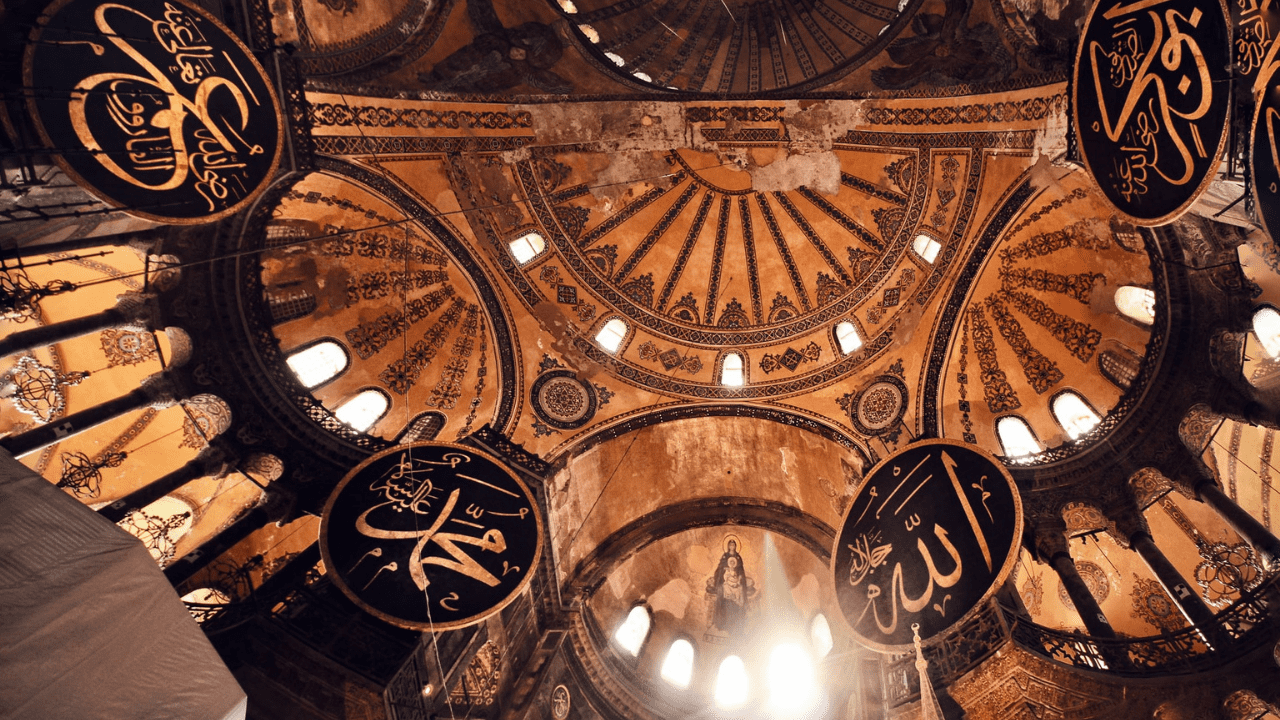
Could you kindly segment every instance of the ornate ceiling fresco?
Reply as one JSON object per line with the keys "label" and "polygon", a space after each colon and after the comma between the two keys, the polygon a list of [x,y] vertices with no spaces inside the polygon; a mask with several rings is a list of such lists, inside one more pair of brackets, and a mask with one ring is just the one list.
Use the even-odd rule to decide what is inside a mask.
{"label": "ornate ceiling fresco", "polygon": [[492,419],[501,390],[501,376],[494,359],[495,340],[486,305],[464,270],[451,260],[443,245],[417,224],[406,222],[402,211],[347,180],[316,174],[301,181],[289,191],[273,214],[273,223],[285,230],[298,219],[312,224],[305,230],[336,236],[327,242],[290,245],[271,250],[273,243],[288,243],[288,238],[267,241],[268,251],[262,256],[265,297],[272,312],[273,330],[283,352],[289,354],[326,337],[315,332],[321,326],[346,348],[351,365],[335,379],[314,390],[315,397],[332,410],[367,387],[387,390],[391,405],[369,434],[391,440],[402,434],[423,411],[443,416],[441,439],[462,437]]}
{"label": "ornate ceiling fresco", "polygon": [[[959,331],[953,338],[942,383],[943,434],[990,447],[998,444],[994,427],[998,418],[1012,413],[1026,420],[1045,449],[1074,443],[1051,413],[1051,398],[1067,389],[1081,395],[1100,417],[1107,416],[1131,383],[1104,371],[1112,361],[1137,369],[1146,353],[1152,328],[1119,312],[1115,292],[1123,286],[1151,288],[1153,279],[1144,233],[1117,220],[1109,220],[1102,200],[1090,192],[1084,175],[1073,172],[1030,200],[988,252],[959,313]],[[1062,272],[1070,267],[1082,272]]]}
{"label": "ornate ceiling fresco", "polygon": [[[1028,527],[1016,571],[990,604],[929,650],[949,701],[980,717],[1148,717],[1165,690],[1197,707],[1218,707],[1221,661],[1192,683],[1168,678],[1188,656],[1209,668],[1219,639],[1192,636],[1184,609],[1134,537],[1147,531],[1198,603],[1225,613],[1271,582],[1271,568],[1242,529],[1196,497],[1208,477],[1269,533],[1280,504],[1271,460],[1280,366],[1249,328],[1255,305],[1280,305],[1280,258],[1269,238],[1198,216],[1143,230],[1122,222],[1071,153],[1067,77],[1088,3],[1063,0],[539,0],[285,0],[253,6],[242,32],[272,72],[291,124],[281,172],[247,210],[204,227],[158,228],[146,247],[184,262],[180,279],[155,271],[160,257],[122,246],[28,269],[33,281],[69,280],[85,286],[45,300],[29,324],[50,325],[113,305],[118,292],[154,291],[160,327],[114,327],[7,358],[0,433],[21,434],[132,391],[147,375],[163,371],[184,389],[177,406],[139,408],[19,459],[87,504],[103,511],[192,459],[208,463],[125,523],[164,564],[209,562],[177,585],[230,601],[227,652],[254,666],[247,684],[286,707],[308,687],[324,687],[331,717],[381,717],[380,692],[397,719],[466,708],[472,717],[652,718],[701,712],[657,679],[672,641],[692,642],[696,685],[708,686],[723,655],[748,646],[781,600],[805,620],[830,616],[841,690],[910,718],[920,681],[911,656],[878,658],[856,644],[838,610],[827,561],[851,497],[873,465],[923,437],[976,444],[1005,459],[1020,489]],[[473,444],[500,458],[530,486],[545,517],[542,559],[516,601],[467,630],[419,637],[380,625],[330,590],[315,542],[326,497],[344,474],[374,452],[423,438]],[[98,209],[11,226],[18,248],[140,229],[145,224]],[[322,345],[342,356],[334,376],[304,384],[289,360]],[[649,644],[627,655],[612,635],[637,604],[651,612]],[[1094,634],[1088,595],[1120,638],[1137,639],[1134,664],[1112,663],[1115,641]],[[338,409],[370,391],[387,402],[367,429],[345,422]],[[996,430],[1003,418],[1023,420],[1039,453],[1017,458]],[[1097,429],[1075,432],[1052,409],[1068,393],[1096,417]],[[1228,646],[1253,663],[1232,688],[1262,676],[1262,644]],[[774,543],[787,571],[767,588],[765,543]],[[1233,616],[1241,638],[1268,614],[1250,605]],[[1154,683],[1131,693],[1123,678],[1144,673]],[[850,703],[850,720],[884,718]],[[226,610],[202,606],[207,629]],[[26,328],[4,319],[0,339]],[[1228,177],[1219,196],[1239,194]]]}

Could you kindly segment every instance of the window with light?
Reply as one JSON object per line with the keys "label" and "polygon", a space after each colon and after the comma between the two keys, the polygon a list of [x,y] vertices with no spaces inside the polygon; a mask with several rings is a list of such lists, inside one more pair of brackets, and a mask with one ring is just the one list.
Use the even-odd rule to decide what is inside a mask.
{"label": "window with light", "polygon": [[729,655],[721,663],[717,674],[714,691],[714,702],[718,708],[727,710],[742,706],[748,698],[749,690],[749,683],[746,668],[741,658],[735,655]]}
{"label": "window with light", "polygon": [[1116,290],[1114,297],[1117,308],[1124,315],[1142,324],[1150,325],[1154,323],[1155,315],[1155,293],[1150,289],[1133,286],[1122,286]]}
{"label": "window with light", "polygon": [[853,323],[848,321],[844,321],[837,324],[835,328],[835,335],[840,348],[841,352],[846,355],[853,353],[862,348],[863,341]]}
{"label": "window with light", "polygon": [[643,605],[637,605],[631,609],[626,619],[615,632],[614,638],[618,645],[634,657],[639,655],[640,650],[649,632],[651,621],[650,613]]}
{"label": "window with light", "polygon": [[1100,419],[1096,412],[1076,393],[1067,391],[1056,395],[1052,402],[1051,409],[1056,419],[1073,441],[1091,432],[1099,423]]}
{"label": "window with light", "polygon": [[1023,419],[1015,416],[1007,416],[999,419],[996,426],[997,434],[1006,458],[1013,460],[1024,459],[1041,451],[1040,447],[1029,427]]}
{"label": "window with light", "polygon": [[617,352],[628,331],[628,326],[624,321],[618,318],[613,318],[603,325],[595,338],[596,342],[605,350],[611,353]]}
{"label": "window with light", "polygon": [[342,373],[347,367],[349,360],[348,354],[338,343],[331,341],[322,341],[289,355],[286,361],[304,387],[310,389],[318,386]]}
{"label": "window with light", "polygon": [[546,246],[544,238],[536,232],[530,232],[510,242],[509,246],[513,255],[518,263],[522,265],[526,264],[538,256],[544,251]]}
{"label": "window with light", "polygon": [[721,369],[721,384],[730,387],[737,387],[744,385],[744,368],[742,356],[736,353],[729,353],[724,356]]}
{"label": "window with light", "polygon": [[1273,358],[1280,357],[1280,312],[1271,307],[1261,307],[1254,313],[1252,323],[1254,332],[1267,355]]}
{"label": "window with light", "polygon": [[810,623],[810,634],[811,642],[817,657],[824,658],[833,650],[834,643],[829,624],[824,614],[818,613]]}
{"label": "window with light", "polygon": [[918,234],[913,243],[913,249],[922,259],[931,264],[934,262],[942,246],[936,239],[924,234]]}
{"label": "window with light", "polygon": [[692,645],[687,639],[679,638],[671,644],[661,667],[660,674],[663,679],[677,688],[684,689],[688,687],[690,683],[694,664],[694,649]]}
{"label": "window with light", "polygon": [[389,397],[381,391],[373,389],[369,389],[361,392],[337,408],[334,412],[335,416],[341,421],[359,432],[366,432],[387,412],[390,402]]}

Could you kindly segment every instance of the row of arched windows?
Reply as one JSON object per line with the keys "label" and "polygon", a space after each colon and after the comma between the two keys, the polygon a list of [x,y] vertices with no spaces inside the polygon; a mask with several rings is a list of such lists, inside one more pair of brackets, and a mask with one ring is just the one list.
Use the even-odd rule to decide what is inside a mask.
{"label": "row of arched windows", "polygon": [[[740,706],[749,696],[749,681],[746,666],[738,655],[729,655],[721,661],[716,677],[715,696],[717,705],[725,709]],[[675,688],[687,689],[691,683],[696,657],[695,645],[687,637],[677,637],[668,647],[659,670],[660,677]],[[642,603],[632,607],[624,621],[617,628],[613,637],[618,646],[632,657],[638,657],[652,629],[652,612]],[[824,614],[818,612],[809,624],[811,648],[819,659],[826,657],[834,647],[830,626]],[[785,674],[782,669],[774,667],[777,652],[770,663],[769,676]]]}
{"label": "row of arched windows", "polygon": [[[341,375],[350,365],[350,355],[340,343],[330,340],[322,340],[290,353],[286,359],[287,364],[306,389],[315,389]],[[384,391],[377,388],[365,388],[333,410],[338,419],[358,432],[367,432],[390,410],[391,397]]]}
{"label": "row of arched windows", "polygon": [[[1067,390],[1055,394],[1050,402],[1050,409],[1055,419],[1072,441],[1082,438],[1094,429],[1101,421],[1100,416],[1084,398],[1075,392]],[[1006,458],[1015,460],[1039,453],[1043,449],[1025,420],[1018,415],[1007,415],[997,419],[996,424],[997,435]]]}

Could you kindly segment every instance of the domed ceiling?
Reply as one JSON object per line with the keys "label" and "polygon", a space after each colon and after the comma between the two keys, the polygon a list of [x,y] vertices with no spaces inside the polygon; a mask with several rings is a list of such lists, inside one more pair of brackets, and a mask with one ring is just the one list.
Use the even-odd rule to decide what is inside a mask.
{"label": "domed ceiling", "polygon": [[1029,202],[988,253],[958,316],[958,330],[953,337],[941,386],[942,434],[997,449],[996,420],[1011,415],[1024,419],[1043,447],[1054,448],[1073,443],[1051,411],[1052,399],[1065,390],[1078,394],[1101,418],[1109,415],[1135,377],[1117,370],[1120,366],[1136,374],[1148,349],[1153,327],[1125,315],[1117,308],[1116,291],[1123,286],[1153,289],[1153,277],[1144,232],[1110,218],[1110,213],[1082,173],[1071,173]]}
{"label": "domed ceiling", "polygon": [[[349,365],[333,379],[313,388],[312,393],[330,411],[368,388],[384,390],[391,405],[367,434],[390,440],[396,438],[425,412],[438,417],[430,424],[440,439],[456,439],[492,420],[500,397],[501,373],[496,371],[494,327],[478,290],[465,269],[454,260],[443,243],[384,198],[348,180],[330,175],[312,174],[293,187],[274,211],[262,264],[263,291],[273,317],[273,332],[286,356],[329,338],[347,349]],[[307,231],[290,245],[288,229],[302,226]],[[324,241],[308,242],[305,235],[324,233]]]}
{"label": "domed ceiling", "polygon": [[618,70],[657,87],[703,93],[758,93],[807,87],[818,79],[829,80],[832,74],[854,68],[881,51],[909,20],[921,2],[882,0],[783,2],[748,0],[702,0],[698,2],[658,2],[654,0],[567,0],[559,3],[580,40],[618,66]]}

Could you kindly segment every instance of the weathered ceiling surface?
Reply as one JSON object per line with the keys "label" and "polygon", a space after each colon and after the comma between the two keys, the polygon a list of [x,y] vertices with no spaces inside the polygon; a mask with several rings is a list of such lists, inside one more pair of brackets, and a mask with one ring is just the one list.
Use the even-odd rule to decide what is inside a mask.
{"label": "weathered ceiling surface", "polygon": [[888,91],[933,95],[943,88],[971,93],[1042,85],[1063,80],[1073,58],[1075,25],[1087,8],[1086,3],[1034,2],[944,2],[940,0],[814,0],[803,2],[585,0],[572,2],[493,3],[489,0],[408,0],[392,3],[369,3],[356,0],[293,0],[271,17],[275,36],[295,49],[306,74],[331,87],[377,86],[388,94],[445,93],[476,98],[517,95],[547,98],[566,95],[683,93],[704,96],[759,96],[774,93],[884,93]]}
{"label": "weathered ceiling surface", "polygon": [[658,87],[708,93],[757,93],[808,86],[818,79],[829,81],[833,74],[854,68],[884,49],[922,3],[862,0],[853,2],[818,0],[806,3],[702,0],[698,2],[579,0],[559,3],[581,43],[595,46],[624,73]]}

